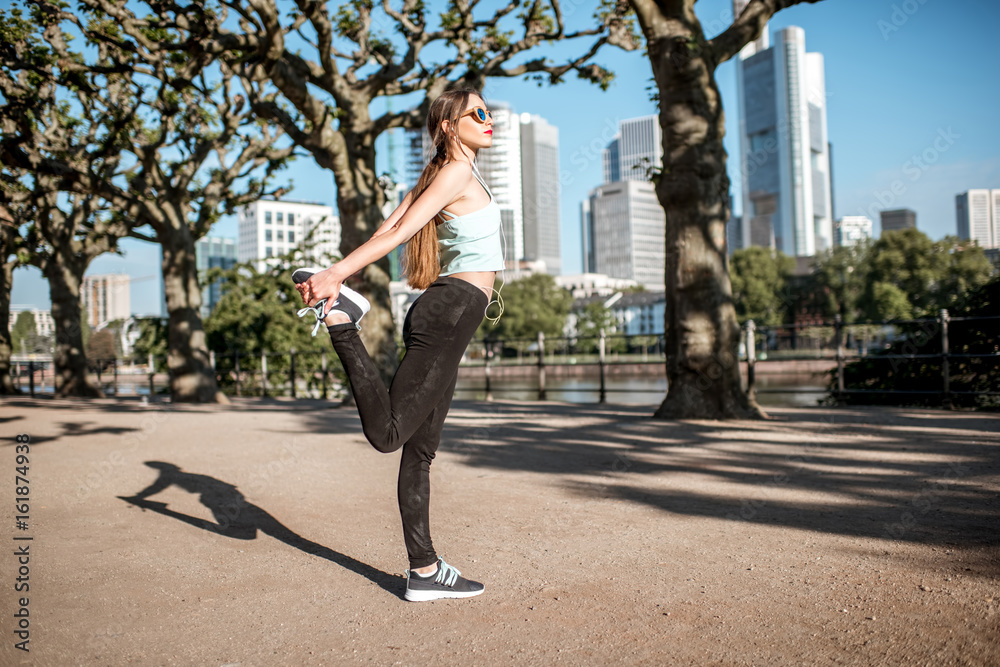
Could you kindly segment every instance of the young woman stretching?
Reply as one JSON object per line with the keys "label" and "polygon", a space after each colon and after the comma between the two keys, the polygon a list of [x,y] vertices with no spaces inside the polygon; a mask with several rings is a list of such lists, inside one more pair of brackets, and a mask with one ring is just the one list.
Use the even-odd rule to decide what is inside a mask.
{"label": "young woman stretching", "polygon": [[[504,268],[500,208],[474,165],[478,150],[492,145],[492,115],[476,91],[460,90],[443,93],[430,107],[427,124],[436,152],[411,192],[369,240],[329,269],[297,269],[292,276],[307,306],[299,314],[312,311],[328,328],[334,347],[348,375],[366,438],[380,452],[402,451],[397,492],[409,565],[405,599],[413,601],[468,597],[483,593],[484,585],[467,579],[435,553],[429,530],[429,467],[435,455],[456,384],[458,365],[489,304],[496,272]],[[347,278],[405,242],[404,271],[411,287],[425,290],[411,306],[402,329],[406,351],[388,391],[358,336],[359,322],[370,306],[366,299],[342,284]]]}

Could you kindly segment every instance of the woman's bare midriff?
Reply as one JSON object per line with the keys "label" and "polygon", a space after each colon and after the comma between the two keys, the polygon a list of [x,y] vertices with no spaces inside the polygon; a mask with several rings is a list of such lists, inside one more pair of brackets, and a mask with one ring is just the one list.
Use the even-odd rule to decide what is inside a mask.
{"label": "woman's bare midriff", "polygon": [[483,272],[473,272],[462,272],[450,274],[450,277],[461,279],[474,285],[483,291],[486,295],[488,299],[492,299],[493,289],[496,273],[491,271]]}

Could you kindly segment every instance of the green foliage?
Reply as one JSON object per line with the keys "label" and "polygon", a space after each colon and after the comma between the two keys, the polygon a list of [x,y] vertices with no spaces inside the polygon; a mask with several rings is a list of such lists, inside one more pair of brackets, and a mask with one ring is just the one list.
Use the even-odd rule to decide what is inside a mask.
{"label": "green foliage", "polygon": [[81,334],[81,342],[85,349],[89,341],[92,331],[83,311],[81,310],[80,324]]}
{"label": "green foliage", "polygon": [[516,16],[524,23],[531,26],[531,33],[537,33],[548,34],[552,33],[556,30],[557,26],[555,19],[547,10],[549,6],[538,3],[531,3],[527,10],[521,12]]}
{"label": "green foliage", "polygon": [[939,308],[951,309],[956,307],[965,296],[978,290],[978,288],[988,283],[994,271],[992,264],[981,247],[977,244],[960,240],[956,237],[949,236],[935,244],[937,251],[944,255],[943,272],[937,282],[937,297],[935,305]]}
{"label": "green foliage", "polygon": [[370,16],[374,3],[370,0],[351,0],[350,2],[342,4],[337,10],[333,17],[333,21],[337,35],[356,42],[361,38],[363,29],[365,25],[365,21],[362,17]]}
{"label": "green foliage", "polygon": [[286,354],[292,349],[299,351],[323,351],[330,348],[325,336],[311,337],[311,328],[314,320],[296,317],[296,313],[302,306],[301,299],[291,280],[291,270],[284,267],[273,268],[260,273],[250,264],[242,264],[226,271],[215,269],[209,271],[206,279],[209,283],[221,278],[223,286],[223,296],[205,323],[206,334],[209,348],[219,354],[230,354],[234,351],[251,356],[267,353]]}
{"label": "green foliage", "polygon": [[846,324],[860,319],[860,299],[867,281],[868,265],[864,260],[870,251],[870,241],[851,246],[842,246],[818,254],[816,269],[810,287],[818,292],[822,301],[822,316],[826,319],[832,319],[834,315],[840,315]]}
{"label": "green foliage", "polygon": [[[873,354],[845,366],[845,389],[866,391],[858,394],[845,394],[840,400],[846,403],[903,405],[940,405],[942,400],[943,368],[939,355],[942,350],[942,328],[939,320],[933,319],[899,326],[903,336],[887,347],[882,354]],[[954,319],[948,325],[949,353],[956,355],[993,355],[1000,347],[1000,327],[997,319],[966,319],[978,317],[1000,318],[1000,276],[959,297],[949,316]],[[994,409],[1000,408],[1000,398],[985,393],[1000,391],[1000,365],[994,357],[950,357],[948,371],[953,404],[961,406]],[[922,393],[890,394],[881,391],[926,392]],[[912,355],[903,359],[883,358],[892,355]],[[833,375],[831,391],[836,384]]]}
{"label": "green foliage", "polygon": [[[535,274],[510,282],[501,289],[504,303],[504,313],[496,325],[485,319],[479,330],[479,335],[495,339],[500,338],[507,339],[516,338],[535,339],[539,331],[550,337],[562,336],[573,299],[571,295],[557,285],[554,278],[547,274]],[[490,308],[488,315],[494,315],[495,306]]]}
{"label": "green foliage", "polygon": [[441,29],[450,30],[455,30],[461,27],[462,23],[462,17],[460,13],[456,8],[452,7],[447,11],[439,14]]}
{"label": "green foliage", "polygon": [[872,245],[871,252],[866,259],[869,270],[867,289],[861,302],[868,320],[884,319],[883,309],[899,309],[903,306],[898,301],[898,295],[878,285],[891,284],[899,288],[908,301],[914,315],[924,314],[934,309],[933,287],[943,271],[942,258],[935,250],[933,242],[924,233],[913,228],[886,232]]}
{"label": "green foliage", "polygon": [[138,320],[140,334],[133,346],[133,360],[138,363],[147,363],[150,354],[154,357],[154,363],[158,371],[166,370],[166,359],[168,351],[168,329],[166,320],[158,317],[152,317]]}
{"label": "green foliage", "polygon": [[954,308],[964,294],[985,284],[993,274],[993,268],[982,248],[975,244],[951,236],[935,242],[917,229],[885,232],[879,240],[841,248],[818,254],[816,271],[808,288],[816,291],[822,305],[822,315],[828,318],[840,313],[845,323],[862,320],[878,321],[936,316],[939,310]]}
{"label": "green foliage", "polygon": [[788,279],[794,267],[794,260],[779,251],[773,251],[767,248],[754,246],[735,251],[730,259],[730,276],[734,304],[738,320],[742,322],[751,318],[759,326],[771,326],[783,323],[788,315],[787,306],[789,299],[787,291]]}
{"label": "green foliage", "polygon": [[[583,352],[597,352],[599,345],[599,336],[602,331],[609,337],[617,331],[618,323],[611,309],[605,306],[603,300],[596,300],[586,305],[578,315],[576,324],[577,344],[577,349]],[[605,352],[625,352],[627,343],[623,337],[616,336],[606,338]]]}
{"label": "green foliage", "polygon": [[486,32],[488,41],[490,41],[494,48],[498,50],[504,49],[510,46],[512,42],[511,39],[515,34],[514,30],[508,31],[503,31],[495,26],[490,26]]}
{"label": "green foliage", "polygon": [[869,292],[869,302],[876,315],[869,319],[876,320],[904,320],[913,318],[913,307],[906,293],[894,284],[886,282],[878,281],[870,285]]}
{"label": "green foliage", "polygon": [[207,272],[206,282],[223,281],[223,296],[205,323],[208,348],[215,352],[220,383],[223,387],[232,386],[236,380],[234,354],[239,354],[241,392],[248,393],[260,391],[259,374],[250,379],[243,375],[248,372],[258,374],[262,366],[261,353],[267,353],[268,381],[271,388],[286,382],[289,375],[292,351],[296,352],[296,374],[298,378],[306,377],[311,388],[320,384],[321,353],[328,352],[328,370],[343,378],[339,359],[333,354],[325,328],[321,327],[315,338],[311,334],[315,321],[311,314],[302,318],[296,316],[303,304],[291,278],[290,264],[286,260],[276,267],[260,273],[251,264],[241,264],[229,270],[212,269]]}
{"label": "green foliage", "polygon": [[[30,88],[36,88],[44,83],[45,77],[39,73],[56,62],[56,56],[43,40],[39,27],[49,21],[37,7],[32,8],[30,20],[25,18],[20,7],[14,5],[7,11],[0,9],[0,52],[4,54],[4,59],[19,60],[25,64],[24,80]],[[19,94],[12,90],[4,90],[5,97]]]}
{"label": "green foliage", "polygon": [[11,345],[13,354],[31,353],[36,351],[29,348],[33,343],[36,333],[36,321],[34,315],[31,311],[23,311],[19,313],[11,330]]}

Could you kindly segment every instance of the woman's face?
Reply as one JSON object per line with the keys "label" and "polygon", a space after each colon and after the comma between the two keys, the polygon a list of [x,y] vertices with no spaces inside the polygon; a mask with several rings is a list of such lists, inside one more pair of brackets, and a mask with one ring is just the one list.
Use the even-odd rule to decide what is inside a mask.
{"label": "woman's face", "polygon": [[[464,145],[474,150],[478,150],[482,148],[489,148],[493,142],[493,119],[483,100],[478,95],[470,95],[468,102],[458,124],[458,137]],[[485,114],[485,119],[480,121],[480,113]]]}

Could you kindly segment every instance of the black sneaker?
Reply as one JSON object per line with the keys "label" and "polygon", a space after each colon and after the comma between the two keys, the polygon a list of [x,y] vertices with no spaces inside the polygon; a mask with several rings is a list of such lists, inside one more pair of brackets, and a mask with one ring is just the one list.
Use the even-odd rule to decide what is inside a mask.
{"label": "black sneaker", "polygon": [[425,577],[408,570],[407,586],[404,598],[409,601],[428,601],[449,598],[465,598],[475,596],[484,592],[484,585],[461,577],[460,571],[446,563],[443,559],[439,557],[437,571]]}
{"label": "black sneaker", "polygon": [[[342,284],[339,297],[328,311],[339,311],[345,313],[356,326],[360,330],[360,321],[371,308],[369,301],[355,291]],[[298,311],[298,316],[302,317],[307,313],[312,312],[315,316],[317,321],[311,334],[315,336],[320,328],[324,325],[324,310],[327,300],[323,299],[313,306],[303,308]],[[292,274],[293,281],[297,284],[305,282],[314,274],[325,269],[315,267],[295,269]]]}

